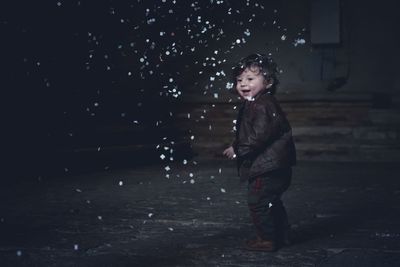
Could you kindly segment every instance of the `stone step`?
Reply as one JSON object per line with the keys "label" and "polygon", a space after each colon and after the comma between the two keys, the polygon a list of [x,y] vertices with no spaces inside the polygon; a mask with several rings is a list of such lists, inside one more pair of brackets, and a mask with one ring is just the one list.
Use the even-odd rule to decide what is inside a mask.
{"label": "stone step", "polygon": [[[346,103],[282,103],[282,108],[287,114],[288,118],[292,125],[345,125],[349,126],[368,125],[398,125],[400,121],[400,110],[395,108],[381,109],[375,109],[368,103]],[[185,119],[192,121],[203,120],[220,123],[227,120],[230,121],[236,119],[237,109],[232,108],[237,104],[231,103],[221,103],[212,105],[200,103],[201,104],[184,105],[177,110],[176,117],[178,120]]]}
{"label": "stone step", "polygon": [[[400,127],[392,128],[375,126],[356,127],[322,126],[295,126],[293,129],[293,135],[296,143],[303,142],[314,143],[328,143],[339,144],[344,143],[367,144],[375,144],[391,146],[400,144]],[[212,124],[208,125],[204,122],[200,122],[191,128],[191,134],[196,137],[196,142],[201,143],[214,142],[229,143],[234,137],[233,127],[225,124]]]}
{"label": "stone step", "polygon": [[[338,161],[387,161],[400,162],[400,146],[392,147],[385,145],[346,144],[313,143],[312,143],[296,143],[297,156],[299,160]],[[206,144],[193,144],[194,153],[201,157],[219,158],[223,158],[222,151],[227,147],[215,142],[211,142]]]}

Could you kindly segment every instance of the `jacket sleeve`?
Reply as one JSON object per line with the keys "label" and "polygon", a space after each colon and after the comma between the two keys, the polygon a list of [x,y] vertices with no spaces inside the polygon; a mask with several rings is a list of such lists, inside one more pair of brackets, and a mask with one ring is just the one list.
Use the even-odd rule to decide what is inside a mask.
{"label": "jacket sleeve", "polygon": [[261,105],[257,103],[251,108],[251,119],[244,123],[250,124],[245,126],[247,133],[240,137],[238,141],[236,146],[237,150],[237,155],[240,160],[253,160],[258,154],[262,152],[265,148],[271,141],[273,130],[272,120],[270,116],[266,105]]}

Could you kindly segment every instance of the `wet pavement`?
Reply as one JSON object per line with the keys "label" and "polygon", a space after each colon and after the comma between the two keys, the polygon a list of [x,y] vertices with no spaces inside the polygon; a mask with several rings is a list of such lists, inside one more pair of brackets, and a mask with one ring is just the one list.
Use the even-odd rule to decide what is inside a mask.
{"label": "wet pavement", "polygon": [[245,200],[246,184],[239,184],[233,162],[222,160],[199,160],[194,162],[169,164],[170,170],[165,170],[166,165],[156,165],[104,171],[93,173],[59,176],[51,178],[36,177],[31,181],[3,182],[0,191],[0,266],[324,266],[400,266],[400,165],[396,163],[318,162],[302,161],[295,167],[292,184],[284,198],[292,227],[292,244],[274,253],[254,252],[247,251],[242,248],[243,241],[254,236]]}

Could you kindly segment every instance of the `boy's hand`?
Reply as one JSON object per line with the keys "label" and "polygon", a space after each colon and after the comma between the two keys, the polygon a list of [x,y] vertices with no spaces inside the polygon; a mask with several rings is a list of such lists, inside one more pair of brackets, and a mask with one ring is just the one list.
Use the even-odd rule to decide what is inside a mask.
{"label": "boy's hand", "polygon": [[229,147],[223,151],[223,155],[224,155],[230,159],[232,159],[236,158],[236,155],[232,146]]}

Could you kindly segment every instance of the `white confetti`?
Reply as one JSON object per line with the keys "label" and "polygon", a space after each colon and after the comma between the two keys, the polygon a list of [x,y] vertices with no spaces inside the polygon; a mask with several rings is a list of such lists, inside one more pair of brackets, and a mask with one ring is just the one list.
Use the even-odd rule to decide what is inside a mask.
{"label": "white confetti", "polygon": [[169,171],[171,168],[168,166],[167,165],[164,169],[167,171]]}
{"label": "white confetti", "polygon": [[300,38],[296,39],[295,39],[293,44],[294,44],[295,47],[299,46],[297,45],[302,45],[306,43],[306,41],[304,39]]}
{"label": "white confetti", "polygon": [[191,184],[194,184],[195,182],[194,178],[193,180],[192,178],[190,181]]}
{"label": "white confetti", "polygon": [[118,185],[119,183],[119,186],[123,186],[123,181],[119,181]]}
{"label": "white confetti", "polygon": [[234,83],[230,82],[227,82],[226,85],[226,89],[230,90],[231,89],[234,87]]}
{"label": "white confetti", "polygon": [[148,216],[150,219],[153,215],[153,213],[149,213]]}
{"label": "white confetti", "polygon": [[223,188],[222,188],[219,190],[223,193],[226,193],[226,190]]}
{"label": "white confetti", "polygon": [[247,99],[246,100],[251,102],[255,100],[255,98],[251,96],[247,96],[243,98]]}
{"label": "white confetti", "polygon": [[163,161],[164,160],[166,156],[163,154],[161,154],[160,157]]}
{"label": "white confetti", "polygon": [[74,250],[78,250],[79,249],[79,245],[78,244],[74,244]]}
{"label": "white confetti", "polygon": [[22,251],[20,250],[19,249],[16,253],[16,254],[18,257],[22,256]]}
{"label": "white confetti", "polygon": [[170,231],[174,231],[175,230],[171,227],[168,227],[169,232]]}

